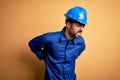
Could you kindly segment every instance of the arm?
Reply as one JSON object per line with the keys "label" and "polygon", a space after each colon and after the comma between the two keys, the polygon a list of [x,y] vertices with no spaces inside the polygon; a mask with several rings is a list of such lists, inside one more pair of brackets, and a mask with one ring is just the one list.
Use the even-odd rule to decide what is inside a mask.
{"label": "arm", "polygon": [[29,46],[32,52],[34,52],[41,61],[43,59],[45,54],[42,53],[44,53],[43,50],[44,46],[45,48],[46,43],[45,39],[45,35],[40,35],[42,36],[38,36],[34,38],[29,42]]}

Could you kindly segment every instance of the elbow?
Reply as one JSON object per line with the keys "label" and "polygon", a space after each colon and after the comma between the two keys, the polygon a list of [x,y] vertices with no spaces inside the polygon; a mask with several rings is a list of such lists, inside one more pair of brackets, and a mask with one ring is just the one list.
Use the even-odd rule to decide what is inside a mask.
{"label": "elbow", "polygon": [[32,45],[32,41],[29,41],[28,44],[29,47],[33,46]]}
{"label": "elbow", "polygon": [[36,51],[34,49],[34,45],[32,41],[30,41],[29,40],[28,45],[32,52]]}

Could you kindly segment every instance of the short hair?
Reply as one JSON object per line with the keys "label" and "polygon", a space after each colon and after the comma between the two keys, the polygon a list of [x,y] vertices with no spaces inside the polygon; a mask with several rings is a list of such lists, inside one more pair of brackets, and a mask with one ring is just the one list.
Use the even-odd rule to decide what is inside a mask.
{"label": "short hair", "polygon": [[65,23],[70,22],[72,24],[73,23],[77,23],[81,25],[85,26],[85,24],[83,24],[75,20],[70,18],[66,18]]}

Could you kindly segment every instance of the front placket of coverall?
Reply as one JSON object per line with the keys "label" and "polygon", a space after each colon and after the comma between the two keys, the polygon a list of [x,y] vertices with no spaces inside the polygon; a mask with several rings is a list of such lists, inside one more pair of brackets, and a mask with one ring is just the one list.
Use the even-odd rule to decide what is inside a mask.
{"label": "front placket of coverall", "polygon": [[65,64],[66,64],[66,63],[69,59],[69,52],[68,54],[69,50],[68,52],[71,42],[72,41],[68,40],[65,47],[65,58],[63,68],[63,72],[64,80],[67,80],[68,76],[67,75],[68,72],[66,68],[67,68]]}

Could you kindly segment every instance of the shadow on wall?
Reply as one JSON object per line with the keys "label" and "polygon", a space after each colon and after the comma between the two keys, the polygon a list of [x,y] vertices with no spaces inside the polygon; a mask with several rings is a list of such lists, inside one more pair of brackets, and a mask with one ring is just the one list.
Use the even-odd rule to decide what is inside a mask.
{"label": "shadow on wall", "polygon": [[[28,74],[28,72],[30,72],[29,75],[26,76],[30,77],[30,79],[28,78],[27,79],[29,79],[29,80],[44,80],[44,74],[45,74],[45,64],[44,64],[44,61],[40,61],[37,57],[37,56],[36,57],[34,53],[32,54],[32,52],[29,54],[28,52],[25,52],[25,50],[19,54],[19,61],[21,63],[21,65],[24,65],[25,69],[27,69],[28,68],[28,70],[27,70],[28,72],[26,72]],[[33,55],[31,56],[31,54]],[[35,57],[35,58],[34,57]],[[31,77],[30,77],[31,76]],[[31,79],[32,78],[32,79]]]}

